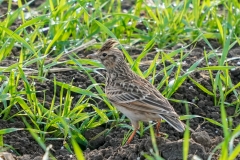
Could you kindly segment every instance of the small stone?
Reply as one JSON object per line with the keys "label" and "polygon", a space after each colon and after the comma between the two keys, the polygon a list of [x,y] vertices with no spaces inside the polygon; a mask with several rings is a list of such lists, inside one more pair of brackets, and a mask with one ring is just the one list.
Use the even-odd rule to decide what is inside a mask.
{"label": "small stone", "polygon": [[202,145],[206,148],[206,147],[210,147],[211,145],[211,140],[209,135],[206,131],[202,131],[200,132],[196,132],[192,133],[191,137],[192,137],[194,141]]}

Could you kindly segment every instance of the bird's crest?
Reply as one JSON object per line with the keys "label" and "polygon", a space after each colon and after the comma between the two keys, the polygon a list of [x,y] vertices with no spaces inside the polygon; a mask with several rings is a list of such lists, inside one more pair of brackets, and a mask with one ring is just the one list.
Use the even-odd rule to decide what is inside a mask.
{"label": "bird's crest", "polygon": [[101,52],[104,51],[108,50],[112,48],[118,44],[118,42],[117,41],[113,39],[110,39],[106,41],[103,45],[99,51]]}

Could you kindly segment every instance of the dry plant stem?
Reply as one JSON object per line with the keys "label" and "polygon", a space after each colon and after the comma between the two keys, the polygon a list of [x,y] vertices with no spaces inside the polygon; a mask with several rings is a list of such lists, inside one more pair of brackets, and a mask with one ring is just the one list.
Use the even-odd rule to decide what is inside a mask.
{"label": "dry plant stem", "polygon": [[[63,58],[70,54],[74,52],[78,52],[83,50],[95,44],[96,44],[96,40],[94,39],[84,44],[82,44],[82,45],[67,52],[63,54],[61,58]],[[55,68],[53,69],[49,69],[48,72],[52,73],[59,72],[63,72],[67,71],[76,70],[72,68]],[[37,70],[33,70],[35,71],[27,71],[26,74],[29,75],[38,74],[39,71]],[[47,59],[45,62],[45,64],[52,62],[55,59],[53,58],[49,58],[51,59]],[[23,70],[25,70],[24,68]]]}
{"label": "dry plant stem", "polygon": [[[83,50],[91,46],[92,46],[97,43],[95,39],[94,39],[90,41],[81,45],[81,46],[75,48],[63,54],[61,58],[63,58],[70,54],[74,52],[78,52]],[[47,60],[46,59],[45,63],[49,63],[53,61],[51,60],[54,60],[54,58],[51,58]]]}
{"label": "dry plant stem", "polygon": [[[49,68],[48,73],[53,73],[66,72],[74,70],[77,70],[73,68],[52,68],[54,69],[50,69]],[[33,75],[36,74],[34,75],[38,74],[39,71],[38,70],[35,70],[31,71],[26,71],[25,74],[28,75]],[[27,69],[23,69],[24,71]]]}
{"label": "dry plant stem", "polygon": [[83,50],[91,46],[92,46],[97,43],[95,39],[91,40],[89,42],[85,43],[80,46],[69,51],[65,53],[64,53],[63,57],[65,57],[65,56],[74,52],[78,52]]}

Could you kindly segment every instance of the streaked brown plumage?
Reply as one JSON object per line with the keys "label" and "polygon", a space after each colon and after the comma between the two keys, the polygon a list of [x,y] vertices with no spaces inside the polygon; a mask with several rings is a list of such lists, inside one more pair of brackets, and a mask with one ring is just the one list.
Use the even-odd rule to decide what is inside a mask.
{"label": "streaked brown plumage", "polygon": [[167,99],[163,97],[161,93],[151,84],[146,80],[142,78],[136,74],[131,70],[127,64],[124,59],[123,53],[118,49],[113,47],[119,43],[111,38],[110,40],[106,41],[100,50],[94,54],[88,56],[88,58],[97,59],[101,61],[106,68],[107,72],[105,93],[113,105],[120,111],[129,118],[134,128],[134,130],[127,142],[128,145],[130,143],[139,127],[139,121],[148,121],[153,120],[158,121],[157,130],[158,132],[160,125],[161,119],[163,119],[179,132],[183,132],[185,129],[184,125],[179,119],[178,115],[170,104]]}

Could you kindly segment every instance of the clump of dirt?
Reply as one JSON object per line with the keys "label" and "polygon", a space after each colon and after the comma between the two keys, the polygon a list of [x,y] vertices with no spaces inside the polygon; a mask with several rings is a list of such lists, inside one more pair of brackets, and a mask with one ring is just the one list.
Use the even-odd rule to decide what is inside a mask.
{"label": "clump of dirt", "polygon": [[[122,140],[121,138],[112,138],[118,136],[119,132],[114,131],[116,132],[110,133],[110,134],[106,139],[106,146],[105,144],[101,147],[99,147],[99,149],[92,150],[88,149],[85,151],[85,157],[90,160],[93,159],[105,160],[106,159],[110,160],[135,159],[145,159],[143,156],[144,153],[151,154],[153,148],[151,140],[149,136],[140,139],[136,137],[132,144],[122,146],[120,145]],[[159,153],[163,158],[172,160],[181,159],[183,151],[182,152],[183,141],[181,140],[175,141],[171,141],[167,139],[158,136],[156,140]],[[192,157],[193,155],[197,155],[202,158],[205,159],[208,157],[208,153],[206,152],[204,147],[200,144],[192,140],[190,140],[189,157]]]}

